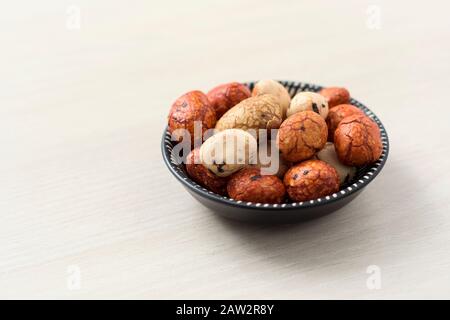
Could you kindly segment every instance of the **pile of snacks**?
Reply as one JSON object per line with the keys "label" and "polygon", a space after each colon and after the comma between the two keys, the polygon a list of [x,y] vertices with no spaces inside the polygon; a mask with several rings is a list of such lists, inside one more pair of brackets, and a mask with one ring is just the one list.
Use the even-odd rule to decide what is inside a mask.
{"label": "pile of snacks", "polygon": [[350,104],[350,95],[347,89],[336,87],[325,88],[317,92],[299,92],[292,98],[284,86],[275,80],[262,80],[257,82],[251,92],[247,86],[236,82],[219,85],[206,94],[199,91],[191,91],[178,98],[171,107],[168,119],[168,129],[176,143],[184,143],[188,150],[184,155],[187,174],[196,182],[215,193],[238,200],[257,203],[282,203],[288,201],[307,201],[333,194],[342,186],[350,182],[360,166],[371,164],[381,157],[382,145],[379,127],[362,110]]}

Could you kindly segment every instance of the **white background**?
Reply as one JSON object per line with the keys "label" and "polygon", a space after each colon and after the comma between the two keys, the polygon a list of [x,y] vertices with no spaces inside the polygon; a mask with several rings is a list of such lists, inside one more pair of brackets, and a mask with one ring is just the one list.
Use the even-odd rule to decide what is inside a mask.
{"label": "white background", "polygon": [[[0,298],[408,298],[450,298],[449,136],[450,48],[450,5],[445,1],[75,1],[9,1],[0,12]],[[178,96],[192,89],[205,90],[223,82],[256,80],[263,78],[306,81],[328,86],[347,86],[353,96],[369,106],[385,124],[391,143],[391,152],[385,169],[354,202],[332,215],[303,224],[287,226],[256,226],[223,220],[191,198],[163,165],[159,145],[169,107]],[[372,290],[366,286],[370,264],[381,269],[381,288]],[[81,14],[78,29],[76,12]]]}

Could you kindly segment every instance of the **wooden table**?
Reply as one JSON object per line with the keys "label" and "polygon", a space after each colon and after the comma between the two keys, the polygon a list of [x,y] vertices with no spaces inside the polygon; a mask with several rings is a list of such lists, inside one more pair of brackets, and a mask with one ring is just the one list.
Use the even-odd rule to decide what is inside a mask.
{"label": "wooden table", "polygon": [[[254,1],[191,2],[131,1],[45,1],[9,4],[1,11],[0,110],[0,216],[0,298],[195,298],[450,298],[450,224],[449,115],[448,96],[450,81],[449,2],[339,1],[297,1],[269,2]],[[206,90],[223,82],[255,80],[263,78],[294,80],[348,87],[354,97],[367,104],[385,124],[391,141],[391,153],[385,169],[355,201],[334,214],[308,223],[286,226],[255,226],[221,219],[190,197],[164,166],[158,145],[170,104],[182,93],[194,89]]]}

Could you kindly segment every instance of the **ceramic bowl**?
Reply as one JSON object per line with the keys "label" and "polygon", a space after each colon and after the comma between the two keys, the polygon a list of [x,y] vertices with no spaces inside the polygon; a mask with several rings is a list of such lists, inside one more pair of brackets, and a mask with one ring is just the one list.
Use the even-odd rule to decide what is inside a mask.
{"label": "ceramic bowl", "polygon": [[[373,164],[358,168],[357,172],[353,179],[341,187],[339,192],[317,199],[301,202],[288,202],[281,204],[254,203],[236,200],[213,193],[190,179],[186,172],[184,165],[177,163],[171,154],[173,146],[168,129],[164,129],[161,144],[163,159],[169,170],[174,176],[193,197],[205,206],[224,217],[243,221],[269,223],[293,223],[319,217],[333,212],[343,207],[358,196],[361,192],[381,171],[387,160],[389,149],[388,135],[381,121],[372,111],[359,101],[352,98],[350,103],[364,111],[366,115],[373,119],[380,129],[383,146],[383,151],[380,159]],[[292,97],[299,91],[319,91],[322,87],[317,85],[300,82],[286,81],[280,81],[287,89]],[[250,82],[245,84],[252,90],[255,82]]]}

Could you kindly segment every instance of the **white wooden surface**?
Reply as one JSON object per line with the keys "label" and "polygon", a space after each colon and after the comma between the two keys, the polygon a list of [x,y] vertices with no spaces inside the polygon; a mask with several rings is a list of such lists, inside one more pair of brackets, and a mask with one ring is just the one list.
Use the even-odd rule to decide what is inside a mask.
{"label": "white wooden surface", "polygon": [[[409,298],[450,298],[450,201],[449,144],[450,26],[448,1],[216,1],[124,1],[9,1],[1,9],[0,110],[0,298]],[[254,80],[262,78],[300,80],[326,85],[348,86],[353,96],[367,104],[385,123],[391,142],[391,154],[383,172],[354,202],[333,215],[301,225],[262,227],[223,220],[193,200],[165,168],[159,150],[160,137],[171,101],[191,89],[206,90],[222,82]],[[366,284],[370,264],[381,269],[381,289],[370,290]],[[81,12],[80,28],[76,29],[76,10]],[[373,15],[380,8],[380,25]]]}

